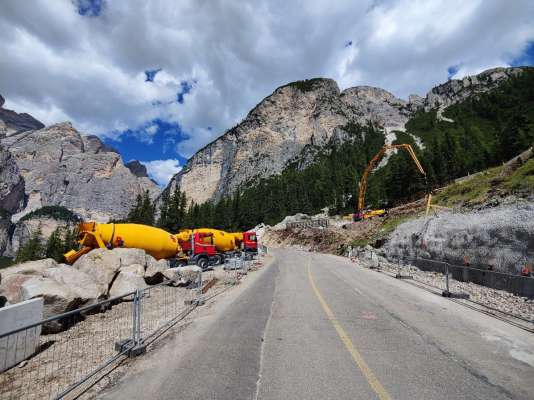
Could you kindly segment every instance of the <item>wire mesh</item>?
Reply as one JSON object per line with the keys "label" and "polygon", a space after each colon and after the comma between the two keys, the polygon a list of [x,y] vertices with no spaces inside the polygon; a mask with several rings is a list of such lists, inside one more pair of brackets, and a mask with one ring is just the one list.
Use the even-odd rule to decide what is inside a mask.
{"label": "wire mesh", "polygon": [[[188,313],[195,305],[200,296],[205,300],[214,297],[238,282],[239,277],[252,269],[259,267],[261,261],[243,258],[234,260],[234,269],[226,268],[232,261],[202,273],[202,280],[192,284],[189,288],[177,287],[175,282],[169,281],[60,315],[0,336],[0,372],[0,400],[23,399],[54,399],[69,392],[76,393],[81,390],[78,386],[119,358],[125,357],[136,344],[145,343]],[[209,294],[204,293],[200,285],[210,283]]]}
{"label": "wire mesh", "polygon": [[0,399],[53,399],[72,385],[89,375],[105,362],[116,355],[115,342],[130,337],[132,331],[131,302],[119,302],[115,299],[90,306],[49,319],[44,322],[10,334],[3,335],[0,339],[2,369],[6,369],[16,360],[20,360],[32,356],[0,374]]}

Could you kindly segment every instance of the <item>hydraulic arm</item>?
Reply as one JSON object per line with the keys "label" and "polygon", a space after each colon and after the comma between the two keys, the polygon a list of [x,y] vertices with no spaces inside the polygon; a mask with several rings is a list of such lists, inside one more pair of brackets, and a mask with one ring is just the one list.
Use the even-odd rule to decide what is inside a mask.
{"label": "hydraulic arm", "polygon": [[[374,169],[387,150],[392,149],[402,149],[408,152],[415,164],[418,170],[424,177],[426,183],[426,174],[413,149],[410,144],[391,144],[389,145],[384,145],[376,155],[371,159],[361,177],[359,184],[359,191],[357,207],[357,211],[354,215],[354,220],[359,220],[366,218],[367,214],[364,212],[367,183],[368,176]],[[369,216],[384,214],[386,212],[382,210],[382,212],[370,211]],[[427,201],[427,208],[429,205],[429,201]],[[430,194],[427,199],[430,200]]]}

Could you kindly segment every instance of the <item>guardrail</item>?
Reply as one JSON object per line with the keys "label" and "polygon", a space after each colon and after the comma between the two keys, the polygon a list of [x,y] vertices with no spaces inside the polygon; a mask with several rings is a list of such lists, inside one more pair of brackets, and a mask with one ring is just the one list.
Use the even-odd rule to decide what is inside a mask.
{"label": "guardrail", "polygon": [[[4,356],[4,360],[0,359],[0,370],[6,369],[10,352],[24,352],[22,358],[29,356],[25,361],[0,373],[0,400],[23,399],[55,399],[76,397],[85,391],[113,365],[125,358],[143,353],[150,344],[162,333],[193,310],[198,304],[202,304],[205,298],[202,288],[202,273],[194,284],[192,290],[174,286],[173,281],[168,281],[140,290],[134,291],[46,319],[0,335],[0,354]],[[216,293],[211,293],[210,298],[227,289],[228,285],[235,284],[236,271],[223,270],[222,274],[224,287]],[[242,260],[239,267],[248,269],[251,261]],[[207,279],[212,279],[216,276],[215,271],[205,274]]]}
{"label": "guardrail", "polygon": [[286,228],[304,228],[323,227],[325,228],[329,226],[329,220],[325,218],[326,219],[317,219],[301,221],[291,222],[286,223]]}

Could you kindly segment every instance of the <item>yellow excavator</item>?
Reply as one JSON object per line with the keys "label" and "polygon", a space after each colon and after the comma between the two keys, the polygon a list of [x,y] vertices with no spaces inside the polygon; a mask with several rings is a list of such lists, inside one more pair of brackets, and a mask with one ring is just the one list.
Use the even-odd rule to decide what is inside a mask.
{"label": "yellow excavator", "polygon": [[[401,149],[408,152],[415,164],[418,170],[423,175],[426,184],[426,174],[413,149],[410,144],[385,144],[380,150],[369,162],[361,177],[359,184],[359,193],[358,197],[357,210],[355,214],[353,214],[353,221],[358,221],[371,218],[378,216],[380,217],[385,216],[387,212],[385,209],[370,210],[365,210],[365,199],[368,175],[373,171],[379,161],[388,149]],[[430,192],[428,190],[426,204],[426,214],[428,214],[430,208],[431,196]]]}

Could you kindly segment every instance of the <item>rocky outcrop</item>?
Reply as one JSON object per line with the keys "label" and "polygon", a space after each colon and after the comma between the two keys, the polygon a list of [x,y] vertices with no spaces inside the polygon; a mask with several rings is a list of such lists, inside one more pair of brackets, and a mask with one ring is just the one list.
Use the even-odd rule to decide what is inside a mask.
{"label": "rocky outcrop", "polygon": [[24,205],[25,188],[23,179],[18,168],[16,161],[8,150],[0,145],[0,209],[11,214],[20,210]]}
{"label": "rocky outcrop", "polygon": [[5,100],[0,94],[0,121],[2,121],[5,126],[5,130],[4,134],[8,135],[29,130],[39,129],[44,128],[45,125],[30,115],[25,113],[17,113],[14,111],[3,108]]}
{"label": "rocky outcrop", "polygon": [[137,160],[133,160],[125,164],[125,165],[135,176],[140,177],[148,177],[146,166],[145,166],[138,161]]}
{"label": "rocky outcrop", "polygon": [[49,205],[57,205],[66,207],[84,218],[105,221],[111,218],[121,218],[125,217],[135,201],[136,196],[148,189],[156,197],[159,193],[159,188],[147,178],[137,178],[122,162],[120,155],[100,142],[99,138],[83,136],[67,122],[41,129],[14,134],[3,138],[0,142],[12,155],[25,182],[25,193],[27,197],[27,204],[18,217],[38,208]]}
{"label": "rocky outcrop", "polygon": [[306,161],[309,157],[309,149],[350,140],[347,124],[372,125],[383,130],[387,144],[396,140],[396,131],[403,131],[406,123],[417,109],[439,108],[442,112],[447,106],[463,100],[472,95],[493,89],[504,80],[521,72],[521,68],[497,68],[460,80],[452,80],[431,90],[424,98],[412,94],[407,102],[382,89],[366,86],[349,88],[341,92],[333,80],[321,78],[291,83],[277,89],[254,108],[242,122],[200,150],[190,158],[185,166],[171,181],[168,188],[172,190],[178,185],[195,202],[218,199],[233,192],[258,178],[271,176],[281,172],[289,163],[302,158]]}
{"label": "rocky outcrop", "polygon": [[509,78],[520,74],[524,68],[495,68],[487,70],[477,75],[467,76],[460,80],[454,79],[447,82],[432,89],[426,96],[424,100],[423,106],[426,111],[442,107],[444,108],[448,106],[462,101],[473,95],[486,92],[496,87]]}

